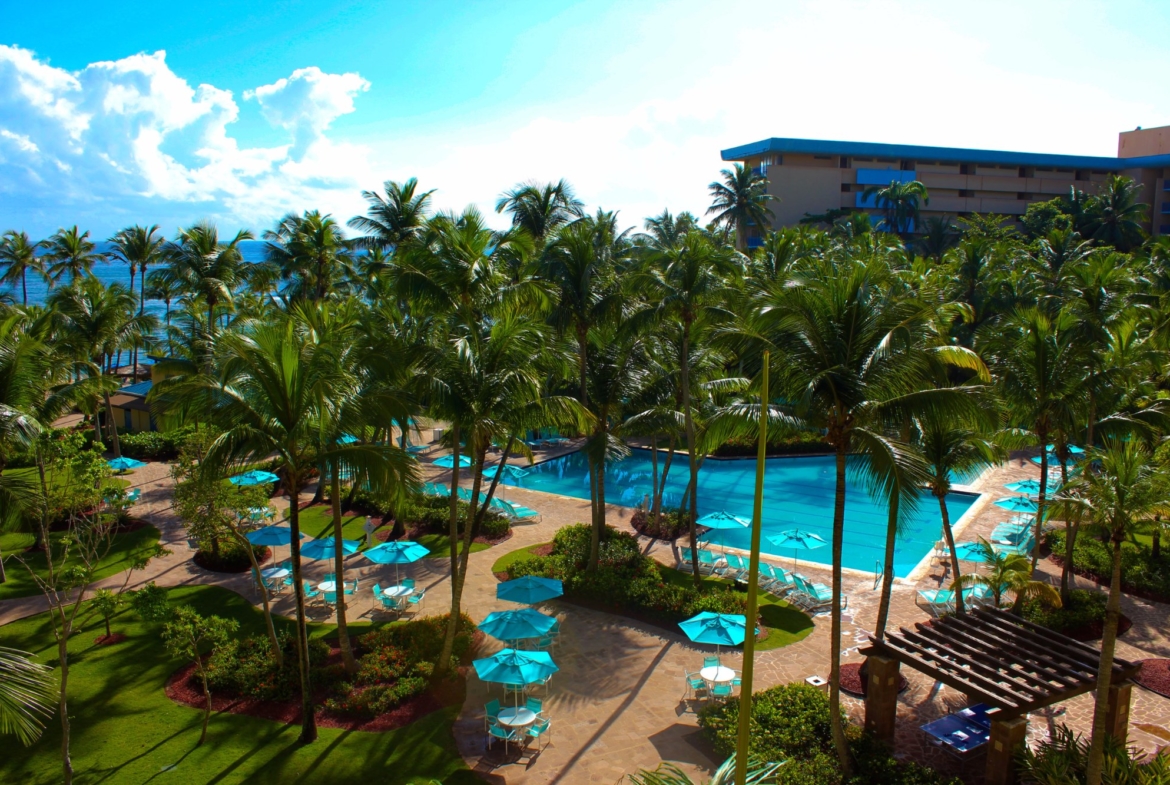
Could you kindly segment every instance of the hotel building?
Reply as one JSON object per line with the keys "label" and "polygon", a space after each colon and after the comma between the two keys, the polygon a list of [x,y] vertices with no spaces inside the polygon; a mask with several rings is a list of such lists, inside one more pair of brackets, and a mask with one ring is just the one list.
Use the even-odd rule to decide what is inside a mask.
{"label": "hotel building", "polygon": [[[886,186],[893,180],[922,182],[929,191],[929,203],[921,207],[922,218],[945,215],[960,217],[976,213],[994,213],[1014,217],[1022,216],[1029,204],[1067,194],[1071,186],[1093,194],[1111,173],[1127,176],[1142,186],[1140,201],[1150,205],[1147,229],[1156,235],[1170,234],[1170,126],[1120,133],[1117,158],[875,143],[782,138],[773,138],[721,151],[723,160],[742,162],[768,178],[768,191],[775,199],[768,205],[775,215],[774,227],[794,225],[807,214],[821,214],[832,208],[858,210],[881,216],[873,195],[866,199],[864,191],[871,186]],[[748,247],[759,246],[761,234],[758,228],[749,229]]]}

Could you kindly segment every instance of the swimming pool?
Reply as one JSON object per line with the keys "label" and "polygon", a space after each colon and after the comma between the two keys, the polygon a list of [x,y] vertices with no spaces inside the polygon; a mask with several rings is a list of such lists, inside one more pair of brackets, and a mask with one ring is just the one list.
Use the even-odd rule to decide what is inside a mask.
{"label": "swimming pool", "polygon": [[[831,544],[835,467],[833,456],[768,458],[764,487],[762,551],[779,559],[792,558],[794,552],[781,550],[767,542],[766,536],[795,527],[818,534]],[[863,485],[848,479],[843,547],[843,566],[872,573],[883,556],[888,509],[871,499]],[[720,510],[749,519],[753,509],[755,459],[707,460],[699,471],[699,516]],[[532,466],[523,479],[506,481],[523,488],[585,499],[590,498],[587,468],[583,454],[575,453]],[[931,549],[940,536],[941,519],[936,499],[925,495],[896,544],[894,562],[896,576],[905,577]],[[652,464],[649,451],[635,449],[631,456],[610,464],[606,476],[606,494],[608,502],[634,507],[651,491]],[[678,506],[689,477],[685,453],[675,456],[664,492],[664,506]],[[952,524],[979,498],[975,494],[953,492],[945,499]],[[708,537],[717,546],[721,536],[728,547],[749,548],[749,529],[714,531]],[[831,564],[831,546],[797,553],[801,560]],[[659,471],[663,464],[663,454],[659,454]]]}

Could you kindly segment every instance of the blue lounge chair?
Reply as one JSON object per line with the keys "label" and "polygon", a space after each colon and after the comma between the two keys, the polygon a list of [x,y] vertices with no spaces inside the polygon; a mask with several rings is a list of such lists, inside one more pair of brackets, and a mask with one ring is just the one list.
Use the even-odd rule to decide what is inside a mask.
{"label": "blue lounge chair", "polygon": [[540,512],[525,506],[499,500],[500,507],[505,514],[514,522],[526,522],[539,523],[542,517]]}
{"label": "blue lounge chair", "polygon": [[[815,612],[824,611],[832,606],[832,589],[824,584],[814,583],[803,576],[793,574],[793,576],[801,593],[807,609]],[[847,606],[848,598],[843,596],[843,611]]]}
{"label": "blue lounge chair", "polygon": [[748,566],[741,557],[735,554],[725,554],[726,566],[715,570],[718,574],[725,578],[731,578],[737,580],[746,573]]}
{"label": "blue lounge chair", "polygon": [[933,618],[937,618],[945,613],[953,612],[955,599],[954,591],[949,589],[929,589],[917,591],[916,604],[927,612]]}

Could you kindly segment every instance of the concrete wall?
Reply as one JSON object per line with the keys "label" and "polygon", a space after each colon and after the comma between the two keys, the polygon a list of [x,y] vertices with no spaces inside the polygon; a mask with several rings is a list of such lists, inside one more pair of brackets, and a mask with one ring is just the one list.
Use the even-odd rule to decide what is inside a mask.
{"label": "concrete wall", "polygon": [[1164,126],[1150,129],[1139,129],[1120,133],[1118,143],[1118,157],[1131,157],[1155,155],[1170,153],[1170,126]]}

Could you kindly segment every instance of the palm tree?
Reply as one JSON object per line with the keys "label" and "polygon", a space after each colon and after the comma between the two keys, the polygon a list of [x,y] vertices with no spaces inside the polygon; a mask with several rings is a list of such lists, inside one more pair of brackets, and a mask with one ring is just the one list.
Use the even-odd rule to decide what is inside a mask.
{"label": "palm tree", "polygon": [[[137,303],[134,294],[123,285],[115,283],[106,288],[96,277],[85,277],[71,286],[55,290],[49,298],[49,304],[57,313],[62,345],[69,349],[78,362],[78,368],[90,376],[96,377],[111,373],[113,359],[116,353],[141,341],[157,327],[157,319],[152,315],[135,313]],[[119,387],[116,379],[108,376],[93,392],[103,399],[108,432],[115,457],[121,457],[120,442],[109,393]],[[100,433],[95,401],[95,430],[100,443]]]}
{"label": "palm tree", "polygon": [[[130,276],[130,289],[133,290],[136,271],[141,273],[139,297],[139,315],[144,314],[146,295],[146,281],[148,268],[155,266],[161,259],[165,240],[158,234],[159,228],[156,224],[147,228],[136,225],[122,230],[111,239],[113,250],[111,254],[113,258],[122,260],[128,265]],[[137,382],[138,364],[138,344],[133,347],[133,380]]]}
{"label": "palm tree", "polygon": [[240,231],[227,243],[220,242],[217,228],[209,223],[199,223],[185,229],[180,229],[177,240],[167,245],[165,253],[167,263],[166,274],[182,291],[202,299],[208,315],[207,330],[209,335],[214,336],[216,327],[216,308],[222,305],[231,305],[237,285],[242,282],[244,260],[239,246],[242,241],[254,238],[249,231]]}
{"label": "palm tree", "polygon": [[60,229],[45,241],[46,257],[49,263],[47,271],[51,284],[58,284],[68,273],[70,282],[74,282],[84,276],[92,275],[92,268],[95,263],[104,261],[104,255],[96,252],[96,245],[89,238],[89,231],[81,233],[76,225],[68,229]]}
{"label": "palm tree", "polygon": [[766,204],[775,198],[767,193],[768,182],[766,177],[745,165],[736,163],[733,169],[721,171],[722,181],[711,182],[708,187],[713,203],[706,213],[715,215],[714,224],[723,226],[725,233],[736,232],[736,248],[742,251],[746,248],[748,226],[758,226],[761,233],[766,232],[775,215]]}
{"label": "palm tree", "polygon": [[1087,458],[1093,470],[1084,472],[1061,491],[1054,504],[1057,514],[1065,518],[1078,518],[1108,542],[1112,557],[1109,590],[1097,680],[1096,697],[1086,778],[1087,785],[1100,785],[1106,733],[1106,716],[1120,614],[1122,549],[1123,543],[1156,515],[1166,515],[1170,508],[1165,493],[1167,485],[1166,468],[1156,462],[1149,448],[1134,435],[1130,438],[1106,438],[1101,448],[1090,450]]}
{"label": "palm tree", "polygon": [[945,216],[933,216],[927,218],[923,223],[922,233],[918,240],[919,249],[922,254],[933,259],[937,262],[941,262],[944,255],[960,241],[961,235],[949,217]]}
{"label": "palm tree", "polygon": [[[975,472],[1002,460],[1002,451],[978,431],[949,417],[928,415],[918,420],[921,453],[929,468],[929,486],[939,505],[943,535],[951,555],[953,575],[956,582],[961,580],[960,567],[946,499],[951,489],[951,478]],[[956,593],[956,611],[961,614],[965,612],[962,594]]]}
{"label": "palm tree", "polygon": [[513,227],[526,230],[536,243],[540,243],[559,228],[583,216],[583,203],[577,199],[570,184],[562,179],[555,183],[540,184],[535,182],[522,183],[501,195],[495,207],[497,213],[510,213]]}
{"label": "palm tree", "polygon": [[51,718],[54,710],[55,696],[51,669],[33,661],[27,653],[12,648],[0,647],[0,734],[15,734],[23,745],[28,746],[39,738],[46,719]]}
{"label": "palm tree", "polygon": [[1072,432],[1081,420],[1078,411],[1083,403],[1084,355],[1076,333],[1077,321],[1065,310],[1051,318],[1036,308],[1018,311],[990,341],[988,348],[992,370],[1009,413],[1010,425],[1030,434],[1032,442],[1041,445],[1040,481],[1032,560],[1033,570],[1038,562],[1041,533],[1046,511],[1049,453],[1045,447],[1056,432]]}
{"label": "palm tree", "polygon": [[905,182],[892,180],[887,186],[869,186],[863,193],[863,198],[867,200],[871,197],[876,197],[875,202],[876,206],[883,211],[885,224],[888,230],[892,231],[904,238],[918,225],[921,204],[929,204],[928,191],[922,183],[916,180]]}
{"label": "palm tree", "polygon": [[1062,603],[1060,595],[1054,587],[1044,581],[1032,579],[1032,568],[1027,556],[1015,553],[999,552],[986,539],[980,538],[976,542],[976,546],[986,567],[983,571],[955,577],[953,586],[957,599],[965,587],[982,586],[991,593],[994,607],[1002,607],[1004,594],[1009,592],[1014,596],[1013,611],[1019,613],[1025,601],[1032,599],[1054,607],[1061,607]]}
{"label": "palm tree", "polygon": [[313,210],[300,216],[293,214],[286,215],[273,230],[266,231],[263,237],[267,242],[267,260],[279,269],[281,279],[291,282],[288,293],[292,298],[322,299],[339,289],[352,272],[351,242],[345,239],[340,227],[332,217]]}
{"label": "palm tree", "polygon": [[362,196],[369,205],[366,216],[356,216],[348,221],[347,226],[365,233],[354,241],[358,247],[370,250],[377,248],[386,251],[408,244],[420,238],[426,225],[427,216],[434,190],[419,193],[417,179],[411,178],[402,184],[389,180],[384,183],[385,198],[376,191],[363,191]]}
{"label": "palm tree", "polygon": [[1137,201],[1142,187],[1127,177],[1111,174],[1098,194],[1090,198],[1087,210],[1088,215],[1084,232],[1095,241],[1112,245],[1120,251],[1127,252],[1142,244],[1145,239],[1144,225],[1147,221],[1148,205]]}
{"label": "palm tree", "polygon": [[680,329],[680,375],[681,399],[690,473],[690,541],[696,587],[701,581],[697,560],[697,473],[696,432],[692,407],[691,352],[691,343],[697,322],[728,320],[734,316],[724,307],[729,291],[725,278],[733,272],[734,256],[701,232],[693,231],[686,235],[678,245],[659,248],[653,251],[642,271],[631,279],[631,287],[645,294],[650,304],[631,323],[631,329],[639,329],[642,324],[669,323]]}
{"label": "palm tree", "polygon": [[28,306],[27,285],[27,275],[29,271],[41,276],[47,284],[49,280],[43,262],[38,253],[44,246],[42,241],[32,242],[26,232],[11,231],[5,232],[0,241],[0,265],[4,266],[4,271],[0,279],[0,284],[14,287],[19,280],[23,305]]}
{"label": "palm tree", "polygon": [[955,346],[927,347],[926,337],[937,314],[936,308],[890,285],[884,257],[875,256],[866,264],[854,259],[852,249],[843,249],[840,258],[826,258],[763,301],[748,328],[776,351],[774,395],[787,403],[777,406],[790,418],[822,432],[835,454],[836,484],[833,516],[830,705],[833,736],[843,772],[848,776],[852,766],[839,713],[842,577],[842,556],[847,467],[851,463],[888,497],[902,468],[913,464],[915,457],[909,446],[886,436],[888,424],[931,410],[945,416],[970,416],[974,388],[935,388],[932,382],[940,362],[977,372],[982,364],[971,351]]}
{"label": "palm tree", "polygon": [[661,215],[645,219],[644,225],[646,232],[635,236],[634,241],[644,248],[651,249],[662,249],[676,246],[693,230],[698,228],[698,221],[694,215],[688,212],[681,213],[676,216],[672,215],[669,210],[665,210]]}

